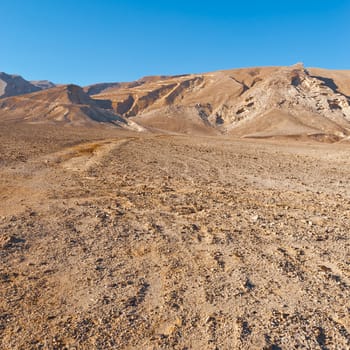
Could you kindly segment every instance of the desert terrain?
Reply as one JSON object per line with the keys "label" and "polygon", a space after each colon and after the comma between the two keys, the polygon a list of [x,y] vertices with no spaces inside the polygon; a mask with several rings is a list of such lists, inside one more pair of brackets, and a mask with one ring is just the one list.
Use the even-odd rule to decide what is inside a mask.
{"label": "desert terrain", "polygon": [[350,139],[350,70],[341,71],[311,68],[307,68],[301,63],[291,66],[283,67],[263,67],[236,69],[198,74],[187,74],[176,76],[155,76],[145,77],[133,82],[115,83],[100,83],[83,87],[72,84],[58,85],[46,81],[30,82],[16,75],[0,73],[0,121],[15,121],[77,127],[94,126],[103,123],[130,131],[164,133],[175,133],[206,136],[220,135],[251,138],[288,137],[314,138],[331,142]]}
{"label": "desert terrain", "polygon": [[5,122],[0,125],[0,197],[0,349],[350,349],[350,265],[349,252],[350,168],[349,145],[345,143],[321,143],[309,140],[279,139],[239,139],[230,137],[147,134],[108,128],[63,128],[59,126]]}
{"label": "desert terrain", "polygon": [[48,81],[28,81],[17,75],[0,73],[0,349],[128,349],[153,350],[164,349],[193,350],[260,349],[350,349],[350,72],[310,68],[299,64],[288,67],[262,67],[175,76],[154,76],[127,83],[102,83],[84,87],[71,84],[57,85]]}

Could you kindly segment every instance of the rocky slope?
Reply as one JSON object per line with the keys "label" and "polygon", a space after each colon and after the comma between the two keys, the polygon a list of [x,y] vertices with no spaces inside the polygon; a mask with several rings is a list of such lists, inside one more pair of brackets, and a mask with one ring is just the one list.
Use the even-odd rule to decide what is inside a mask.
{"label": "rocky slope", "polygon": [[[231,136],[261,138],[279,137],[312,138],[319,140],[332,141],[347,140],[350,135],[350,71],[334,71],[322,69],[306,69],[301,63],[288,67],[263,67],[238,69],[200,74],[192,74],[176,76],[157,76],[145,77],[133,82],[115,83],[101,83],[81,88],[73,85],[63,86],[3,101],[0,105],[0,118],[7,119],[15,117],[27,121],[67,122],[71,124],[93,123],[97,121],[131,126],[140,131],[148,130],[160,132],[211,135],[223,134]],[[50,82],[37,82],[33,85],[19,77],[24,87],[11,90],[9,84],[2,90],[8,94],[23,93],[52,86]]]}
{"label": "rocky slope", "polygon": [[[250,125],[252,130],[257,129],[258,124],[255,119],[262,116],[269,119],[271,118],[271,112],[279,114],[283,120],[287,120],[294,125],[294,130],[299,129],[301,131],[307,129],[322,133],[331,133],[340,137],[348,135],[350,116],[350,98],[343,93],[338,91],[335,82],[331,83],[324,78],[312,76],[310,72],[305,69],[299,64],[293,67],[281,68],[264,81],[261,82],[241,96],[232,110],[234,111],[234,115],[230,115],[225,114],[221,116],[228,130],[233,130],[251,121]],[[261,128],[260,132],[262,134],[265,128]],[[277,132],[279,126],[275,124]],[[284,127],[281,131],[287,131]]]}
{"label": "rocky slope", "polygon": [[30,81],[30,83],[39,88],[42,90],[52,88],[56,86],[57,85],[52,82],[47,80],[39,80],[35,81]]}
{"label": "rocky slope", "polygon": [[79,86],[73,85],[67,85],[25,95],[6,98],[0,101],[0,116],[1,120],[11,120],[42,123],[58,123],[76,125],[93,125],[97,122],[107,123],[119,126],[132,127],[133,122],[128,122],[123,118],[118,116],[111,110],[109,101],[98,100],[96,101],[89,97]]}
{"label": "rocky slope", "polygon": [[28,81],[18,75],[13,75],[2,72],[0,72],[0,98],[2,98],[26,94],[34,92],[51,88],[56,86],[55,84],[49,81],[45,80],[32,81]]}
{"label": "rocky slope", "polygon": [[24,94],[33,92],[41,90],[41,88],[24,79],[18,75],[13,75],[7,74],[3,72],[0,72],[0,98]]}
{"label": "rocky slope", "polygon": [[[129,84],[114,85],[99,91],[93,98],[111,100],[115,112],[126,117],[135,117],[137,122],[145,126],[175,131],[181,130],[181,125],[187,125],[183,131],[195,132],[195,129],[187,127],[188,121],[195,118],[200,130],[206,129],[213,133],[217,132],[233,134],[241,136],[264,137],[283,135],[322,135],[340,139],[348,136],[350,128],[350,100],[348,95],[350,88],[350,72],[332,71],[316,69],[305,69],[301,63],[290,67],[270,67],[241,69],[194,75],[171,77],[155,77]],[[171,120],[166,119],[170,114]]]}

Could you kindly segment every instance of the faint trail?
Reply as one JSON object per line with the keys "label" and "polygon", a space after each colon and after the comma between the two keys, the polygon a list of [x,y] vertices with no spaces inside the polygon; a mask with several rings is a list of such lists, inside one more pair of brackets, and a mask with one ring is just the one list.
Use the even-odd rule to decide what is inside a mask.
{"label": "faint trail", "polygon": [[22,164],[14,169],[10,167],[5,168],[1,170],[0,193],[0,199],[2,203],[0,210],[0,215],[8,215],[9,213],[20,212],[28,208],[32,208],[36,205],[41,206],[48,203],[48,199],[59,184],[56,180],[59,173],[63,170],[68,170],[76,173],[88,171],[91,167],[99,165],[113,150],[133,140],[137,139],[135,136],[121,139],[110,139],[101,141],[85,143],[70,147],[58,152],[36,158],[28,162]]}
{"label": "faint trail", "polygon": [[74,171],[87,171],[93,166],[100,164],[104,158],[108,156],[112,151],[136,138],[126,138],[128,139],[114,140],[105,140],[105,141],[81,144],[70,149],[64,151],[57,155],[57,160],[63,168]]}

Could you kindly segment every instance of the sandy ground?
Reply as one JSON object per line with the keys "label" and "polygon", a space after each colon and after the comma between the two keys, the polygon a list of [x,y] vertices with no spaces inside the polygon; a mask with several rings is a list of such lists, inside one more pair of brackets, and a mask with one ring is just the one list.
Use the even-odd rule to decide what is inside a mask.
{"label": "sandy ground", "polygon": [[38,126],[10,128],[0,127],[0,349],[329,349],[350,349],[350,212],[350,145],[225,139],[159,135],[145,136],[103,131],[58,130]]}

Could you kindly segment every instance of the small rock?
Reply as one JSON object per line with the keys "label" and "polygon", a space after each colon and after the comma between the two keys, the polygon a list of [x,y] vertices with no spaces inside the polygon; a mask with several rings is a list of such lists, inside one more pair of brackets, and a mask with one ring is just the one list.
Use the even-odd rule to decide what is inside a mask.
{"label": "small rock", "polygon": [[255,215],[251,217],[251,221],[253,222],[257,222],[259,219],[259,215]]}

